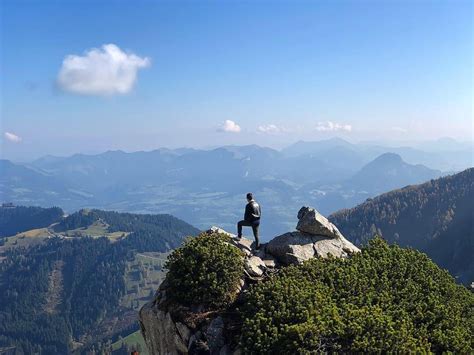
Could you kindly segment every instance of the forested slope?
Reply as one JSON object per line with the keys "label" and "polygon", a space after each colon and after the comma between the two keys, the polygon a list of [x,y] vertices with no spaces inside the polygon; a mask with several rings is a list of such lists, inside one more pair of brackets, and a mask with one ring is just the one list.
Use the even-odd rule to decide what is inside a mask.
{"label": "forested slope", "polygon": [[349,239],[359,245],[364,244],[376,234],[382,235],[389,243],[396,243],[402,246],[410,246],[427,253],[441,267],[446,268],[462,282],[470,282],[474,280],[474,217],[474,167],[457,174],[429,181],[420,185],[411,186],[384,194],[379,196],[351,209],[342,210],[328,217],[341,231]]}
{"label": "forested slope", "polygon": [[15,207],[0,207],[0,238],[3,237],[14,235],[21,232],[33,229],[47,227],[53,223],[59,221],[63,215],[63,210],[57,207],[47,208],[35,207],[17,206]]}
{"label": "forested slope", "polygon": [[[115,339],[117,335],[111,328],[123,331],[137,330],[136,311],[139,302],[144,302],[157,285],[151,290],[143,277],[151,278],[151,272],[163,273],[160,262],[146,266],[146,262],[159,260],[156,255],[167,252],[181,244],[185,237],[197,234],[198,230],[190,225],[170,215],[136,215],[94,210],[82,210],[62,219],[62,211],[58,209],[61,213],[61,221],[49,229],[45,229],[46,238],[17,236],[5,238],[6,244],[0,248],[0,347],[15,346],[20,353],[66,354],[75,349],[86,349],[104,340]],[[30,209],[23,207],[10,208],[14,216],[21,215],[24,225],[36,227],[50,225],[52,211],[41,209],[31,209],[36,213],[27,213]],[[36,238],[41,242],[19,245],[18,241],[24,242]],[[107,234],[116,232],[121,237],[108,239]],[[88,236],[95,229],[99,235]],[[45,218],[36,223],[42,214]],[[147,290],[144,295],[140,288]],[[16,240],[13,244],[9,239]]]}

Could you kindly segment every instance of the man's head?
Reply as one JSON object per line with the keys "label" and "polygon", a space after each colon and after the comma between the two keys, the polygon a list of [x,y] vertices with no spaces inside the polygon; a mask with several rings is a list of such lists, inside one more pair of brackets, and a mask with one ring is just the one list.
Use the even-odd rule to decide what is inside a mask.
{"label": "man's head", "polygon": [[254,200],[253,199],[253,194],[251,193],[247,193],[246,197],[248,201]]}

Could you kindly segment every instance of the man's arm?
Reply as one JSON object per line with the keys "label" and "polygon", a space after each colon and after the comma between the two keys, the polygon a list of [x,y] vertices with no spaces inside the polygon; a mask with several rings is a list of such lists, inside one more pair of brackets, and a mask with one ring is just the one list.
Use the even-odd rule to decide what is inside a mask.
{"label": "man's arm", "polygon": [[252,207],[250,203],[248,203],[245,208],[244,220],[249,221],[253,220],[252,219],[252,213],[253,215]]}
{"label": "man's arm", "polygon": [[255,202],[253,202],[252,205],[252,217],[255,219],[259,219],[261,216],[261,209],[259,204]]}

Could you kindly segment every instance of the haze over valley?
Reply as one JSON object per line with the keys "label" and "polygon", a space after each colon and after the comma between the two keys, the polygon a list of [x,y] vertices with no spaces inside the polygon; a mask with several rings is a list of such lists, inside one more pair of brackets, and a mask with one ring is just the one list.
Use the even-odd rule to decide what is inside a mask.
{"label": "haze over valley", "polygon": [[140,213],[167,213],[172,214],[202,229],[218,224],[230,230],[234,230],[236,221],[240,219],[246,191],[252,191],[262,205],[265,217],[262,232],[264,239],[287,230],[296,222],[295,211],[302,205],[310,205],[327,215],[340,209],[351,207],[383,192],[426,181],[473,166],[473,146],[446,139],[425,144],[424,149],[407,147],[389,147],[367,144],[353,144],[337,137],[325,140],[310,142],[301,141],[279,150],[254,145],[246,146],[225,146],[207,150],[199,149],[161,149],[137,152],[110,151],[95,155],[76,154],[68,157],[47,156],[28,163],[16,163],[5,160],[0,161],[0,194],[2,200],[24,205],[59,206],[70,212],[83,208],[93,208]]}

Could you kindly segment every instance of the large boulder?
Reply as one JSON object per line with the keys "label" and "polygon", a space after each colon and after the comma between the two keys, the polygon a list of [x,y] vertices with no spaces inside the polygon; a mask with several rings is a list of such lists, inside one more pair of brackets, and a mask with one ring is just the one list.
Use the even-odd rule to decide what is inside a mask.
{"label": "large boulder", "polygon": [[309,207],[302,207],[299,211],[297,216],[299,221],[298,221],[296,229],[301,232],[310,234],[315,235],[325,236],[331,238],[338,238],[342,237],[342,235],[335,225],[334,225],[326,218],[313,208]]}
{"label": "large boulder", "polygon": [[343,237],[335,238],[331,238],[321,235],[314,235],[297,231],[286,233],[276,237],[266,245],[266,253],[273,255],[282,265],[298,264],[317,256],[326,258],[330,255],[343,258],[348,257],[351,253],[358,252],[359,249]]}
{"label": "large boulder", "polygon": [[296,231],[294,232],[289,232],[274,238],[266,246],[266,252],[273,256],[283,265],[295,264],[300,263],[315,256],[315,251],[313,246],[315,239],[312,235],[300,233]]}
{"label": "large boulder", "polygon": [[260,257],[256,256],[251,256],[250,258],[246,258],[244,262],[244,266],[247,273],[251,276],[255,277],[259,277],[263,275],[267,267],[263,260]]}

